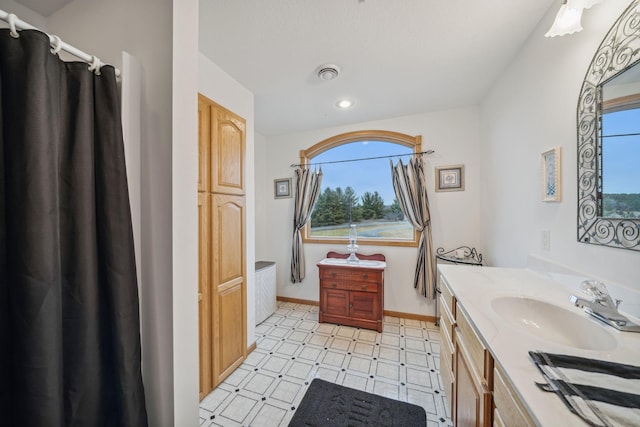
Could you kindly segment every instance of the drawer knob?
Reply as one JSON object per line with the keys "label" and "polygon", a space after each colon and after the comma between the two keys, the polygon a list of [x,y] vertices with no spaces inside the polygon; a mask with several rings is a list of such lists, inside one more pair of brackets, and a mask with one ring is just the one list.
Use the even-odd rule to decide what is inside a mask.
{"label": "drawer knob", "polygon": [[362,286],[361,284],[361,289],[364,290],[366,290],[367,287],[364,283]]}
{"label": "drawer knob", "polygon": [[331,285],[334,289],[335,287],[336,289],[337,285],[336,283],[332,283]]}
{"label": "drawer knob", "polygon": [[336,272],[332,272],[331,274],[333,278],[334,277],[335,278],[337,274]]}
{"label": "drawer knob", "polygon": [[362,276],[363,279],[367,279],[368,278],[368,274],[367,273],[363,273]]}

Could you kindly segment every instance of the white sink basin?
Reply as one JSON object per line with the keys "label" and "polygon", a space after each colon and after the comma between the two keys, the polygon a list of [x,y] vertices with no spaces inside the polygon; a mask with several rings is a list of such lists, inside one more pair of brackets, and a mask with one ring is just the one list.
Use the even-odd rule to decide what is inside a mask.
{"label": "white sink basin", "polygon": [[385,262],[381,261],[367,260],[360,260],[357,262],[348,262],[347,259],[335,258],[325,258],[322,262],[323,264],[344,265],[349,265],[367,267],[385,267]]}
{"label": "white sink basin", "polygon": [[491,307],[494,311],[511,325],[542,340],[550,341],[559,344],[576,348],[601,351],[610,350],[616,347],[616,341],[614,336],[593,320],[587,317],[558,306],[540,300],[522,297],[499,297],[492,300]]}

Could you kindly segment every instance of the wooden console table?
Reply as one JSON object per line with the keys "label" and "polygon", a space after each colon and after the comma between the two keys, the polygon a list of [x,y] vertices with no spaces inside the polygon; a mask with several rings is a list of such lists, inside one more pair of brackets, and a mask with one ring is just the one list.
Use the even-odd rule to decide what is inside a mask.
{"label": "wooden console table", "polygon": [[355,263],[347,262],[348,254],[329,252],[326,258],[319,262],[320,296],[319,321],[372,329],[382,332],[383,309],[384,299],[384,270],[386,266],[385,258],[383,254],[365,255],[356,255],[362,262]]}

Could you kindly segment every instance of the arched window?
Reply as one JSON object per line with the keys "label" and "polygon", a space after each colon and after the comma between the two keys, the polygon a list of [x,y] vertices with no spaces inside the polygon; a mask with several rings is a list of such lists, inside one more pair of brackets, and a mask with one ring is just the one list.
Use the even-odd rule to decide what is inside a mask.
{"label": "arched window", "polygon": [[[307,225],[303,237],[305,243],[324,243],[345,244],[348,238],[351,223],[357,225],[358,245],[416,246],[419,237],[409,222],[405,219],[395,198],[388,156],[402,156],[403,161],[407,162],[412,154],[421,152],[421,138],[394,132],[373,130],[346,133],[332,137],[318,143],[306,150],[301,151],[301,164],[317,165],[322,168],[323,174],[322,187],[310,221]],[[353,162],[344,160],[371,158],[380,158]]]}

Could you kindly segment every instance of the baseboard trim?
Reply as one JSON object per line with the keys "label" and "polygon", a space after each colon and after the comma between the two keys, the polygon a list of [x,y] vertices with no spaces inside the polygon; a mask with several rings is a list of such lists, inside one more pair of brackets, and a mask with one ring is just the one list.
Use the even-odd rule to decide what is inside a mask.
{"label": "baseboard trim", "polygon": [[[396,317],[414,320],[427,321],[425,322],[435,323],[437,319],[433,316],[423,315],[411,313],[400,312],[396,311],[384,310],[383,313],[386,316]],[[277,296],[276,299],[278,301],[294,303],[299,304],[303,304],[315,306],[319,306],[319,302],[317,301]]]}
{"label": "baseboard trim", "polygon": [[435,323],[436,319],[434,316],[422,315],[418,314],[401,312],[386,310],[384,310],[383,313],[386,316],[396,317],[414,320],[427,321],[425,322]]}
{"label": "baseboard trim", "polygon": [[280,296],[277,296],[276,299],[278,301],[294,303],[299,304],[303,304],[315,306],[319,306],[319,301],[308,300],[302,299],[292,298]]}
{"label": "baseboard trim", "polygon": [[247,349],[247,355],[248,355],[254,351],[257,347],[257,344],[255,340]]}

